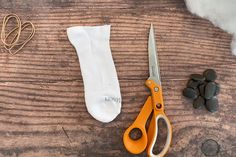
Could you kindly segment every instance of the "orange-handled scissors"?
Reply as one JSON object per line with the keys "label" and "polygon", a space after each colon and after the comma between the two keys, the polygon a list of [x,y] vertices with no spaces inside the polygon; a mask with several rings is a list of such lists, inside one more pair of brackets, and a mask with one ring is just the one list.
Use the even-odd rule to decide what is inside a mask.
{"label": "orange-handled scissors", "polygon": [[[151,26],[149,36],[148,46],[149,62],[149,70],[150,76],[144,84],[149,88],[151,92],[151,96],[148,97],[144,105],[139,114],[134,122],[125,132],[123,137],[123,141],[125,146],[128,151],[134,154],[138,154],[143,152],[147,147],[147,153],[149,157],[163,157],[167,152],[170,146],[172,137],[172,128],[168,118],[167,117],[164,112],[164,107],[160,77],[160,72],[156,53],[157,53],[155,44],[155,38],[154,31],[152,23]],[[155,145],[158,133],[158,123],[159,119],[163,119],[166,124],[167,128],[167,136],[165,145],[161,152],[156,155],[153,151],[154,145]],[[139,139],[132,139],[130,136],[131,131],[137,129],[143,134]],[[152,112],[153,112],[149,126],[147,133],[145,127],[148,119]]]}

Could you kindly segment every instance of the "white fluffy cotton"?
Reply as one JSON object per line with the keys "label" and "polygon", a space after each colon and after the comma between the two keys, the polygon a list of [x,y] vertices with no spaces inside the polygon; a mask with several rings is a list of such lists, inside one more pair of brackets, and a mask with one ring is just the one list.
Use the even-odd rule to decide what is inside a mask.
{"label": "white fluffy cotton", "polygon": [[226,31],[231,34],[233,34],[233,37],[231,45],[232,52],[235,56],[236,54],[236,0],[185,0],[187,7],[192,13],[197,15],[203,18],[205,18],[209,20],[215,25]]}

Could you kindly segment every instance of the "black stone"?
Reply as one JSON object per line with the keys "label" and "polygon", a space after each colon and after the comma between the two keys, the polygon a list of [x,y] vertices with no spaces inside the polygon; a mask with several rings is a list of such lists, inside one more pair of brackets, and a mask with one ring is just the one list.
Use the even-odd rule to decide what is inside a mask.
{"label": "black stone", "polygon": [[199,86],[200,82],[198,81],[197,81],[190,79],[187,84],[187,88],[188,87],[195,89]]}
{"label": "black stone", "polygon": [[202,82],[206,79],[205,78],[203,75],[199,74],[192,74],[191,73],[190,78],[196,81]]}
{"label": "black stone", "polygon": [[194,89],[197,95],[198,97],[200,93],[198,88],[197,88],[195,89]]}
{"label": "black stone", "polygon": [[218,109],[218,99],[214,97],[215,98],[210,99],[206,101],[206,107],[208,111],[212,112],[216,112]]}
{"label": "black stone", "polygon": [[191,88],[185,88],[183,91],[183,95],[188,98],[194,99],[197,98],[198,94],[198,91],[197,93],[198,90],[195,90]]}
{"label": "black stone", "polygon": [[204,71],[203,75],[204,75],[207,81],[215,81],[217,77],[217,75],[215,71],[216,70],[210,69],[206,69],[208,70]]}
{"label": "black stone", "polygon": [[216,89],[216,84],[214,82],[210,82],[206,84],[205,89],[204,98],[206,99],[210,99],[215,95]]}
{"label": "black stone", "polygon": [[201,84],[198,88],[201,96],[204,97],[205,95],[205,85],[207,84]]}
{"label": "black stone", "polygon": [[205,99],[203,97],[199,96],[198,98],[193,101],[193,107],[196,109],[201,107],[204,106],[205,102]]}

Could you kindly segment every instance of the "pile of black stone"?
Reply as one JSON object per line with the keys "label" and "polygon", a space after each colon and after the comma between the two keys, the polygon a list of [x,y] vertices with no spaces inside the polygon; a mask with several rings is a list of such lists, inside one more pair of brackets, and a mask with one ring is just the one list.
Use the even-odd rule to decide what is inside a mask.
{"label": "pile of black stone", "polygon": [[190,75],[190,79],[187,84],[187,86],[183,91],[183,95],[186,97],[194,100],[193,103],[193,107],[197,109],[202,107],[205,106],[208,111],[213,112],[217,111],[218,109],[218,100],[216,96],[219,94],[220,88],[219,84],[215,82],[217,75],[214,69],[208,69],[202,74],[204,75],[198,74],[192,74]]}

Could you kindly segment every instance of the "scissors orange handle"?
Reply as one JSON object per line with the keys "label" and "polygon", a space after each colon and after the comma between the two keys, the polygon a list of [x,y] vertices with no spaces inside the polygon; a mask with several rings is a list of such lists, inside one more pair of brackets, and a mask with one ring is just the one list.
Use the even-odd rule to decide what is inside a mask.
{"label": "scissors orange handle", "polygon": [[[153,157],[163,157],[167,152],[170,146],[172,137],[172,128],[169,120],[165,114],[164,111],[164,105],[163,101],[162,90],[161,86],[156,84],[153,80],[147,80],[146,82],[146,86],[150,89],[152,97],[153,116],[152,117],[148,130],[148,146],[147,150],[148,156]],[[158,121],[159,119],[163,119],[167,126],[167,136],[165,145],[161,152],[158,154],[154,154],[153,151],[154,145],[155,145],[158,133]]]}
{"label": "scissors orange handle", "polygon": [[[167,152],[169,147],[170,147],[172,136],[172,130],[171,125],[169,121],[164,112],[164,107],[162,95],[162,91],[161,86],[156,84],[153,80],[147,80],[146,82],[146,86],[150,89],[151,93],[151,96],[149,96],[135,121],[134,122],[125,132],[123,137],[123,141],[125,146],[128,151],[134,154],[138,154],[142,152],[147,148],[147,152],[149,157],[163,157],[166,153]],[[158,120],[162,118],[165,122],[167,126],[167,136],[165,145],[162,151],[158,154],[154,154],[153,152],[153,148],[156,142],[156,140],[158,133]],[[132,139],[129,134],[134,128],[136,128],[140,130],[142,134],[141,138],[140,138],[136,140]],[[147,120],[150,115],[153,110],[153,115],[150,122],[147,134],[145,127]]]}
{"label": "scissors orange handle", "polygon": [[[146,122],[152,111],[152,106],[150,105],[152,102],[151,96],[149,96],[146,101],[139,114],[133,124],[128,128],[126,130],[123,136],[123,141],[126,148],[130,153],[137,154],[141,153],[146,149],[148,141],[148,139],[145,126],[146,124]],[[140,139],[135,140],[130,137],[130,134],[133,129],[138,129],[141,131],[142,135]]]}

